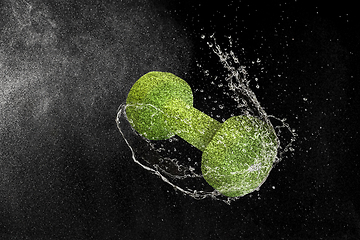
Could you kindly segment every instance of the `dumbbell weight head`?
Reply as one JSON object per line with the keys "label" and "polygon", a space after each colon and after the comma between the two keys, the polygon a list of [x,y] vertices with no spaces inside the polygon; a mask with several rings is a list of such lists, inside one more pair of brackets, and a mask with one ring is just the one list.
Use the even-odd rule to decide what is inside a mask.
{"label": "dumbbell weight head", "polygon": [[167,123],[168,116],[164,113],[163,108],[171,99],[177,99],[182,101],[188,105],[193,107],[193,97],[191,88],[185,81],[171,73],[163,72],[157,72],[150,72],[142,76],[132,87],[128,95],[126,102],[126,115],[133,128],[139,133],[150,140],[165,140],[175,135],[171,128]]}
{"label": "dumbbell weight head", "polygon": [[203,176],[208,183],[223,195],[231,197],[243,196],[259,188],[267,178],[276,158],[277,152],[277,138],[273,129],[266,123],[254,117],[242,115],[229,118],[223,123],[221,127],[215,134],[211,141],[203,152],[201,166]]}

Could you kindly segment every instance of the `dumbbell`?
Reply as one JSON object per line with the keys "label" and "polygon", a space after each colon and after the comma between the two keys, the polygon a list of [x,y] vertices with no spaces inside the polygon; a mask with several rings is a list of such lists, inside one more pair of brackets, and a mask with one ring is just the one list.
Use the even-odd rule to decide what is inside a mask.
{"label": "dumbbell", "polygon": [[221,123],[193,107],[193,93],[187,82],[171,73],[154,71],[146,74],[136,81],[130,90],[126,102],[126,112],[127,118],[133,128],[144,137],[150,140],[163,140],[168,139],[176,135],[203,152],[202,154],[201,167],[202,175],[208,184],[225,196],[232,197],[243,196],[259,188],[268,176],[277,155],[278,140],[273,127],[258,118],[248,115],[234,116]]}

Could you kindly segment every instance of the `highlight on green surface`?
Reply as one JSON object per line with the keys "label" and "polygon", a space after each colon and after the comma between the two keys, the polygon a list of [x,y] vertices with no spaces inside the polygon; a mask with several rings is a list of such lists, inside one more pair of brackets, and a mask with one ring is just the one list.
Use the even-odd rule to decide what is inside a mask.
{"label": "highlight on green surface", "polygon": [[150,140],[164,140],[177,135],[203,152],[201,166],[202,174],[207,183],[224,195],[230,197],[243,196],[259,188],[268,176],[276,157],[277,151],[277,137],[272,126],[252,116],[235,116],[221,123],[193,107],[193,96],[190,86],[182,79],[170,73],[164,72],[149,72],[141,77],[131,88],[126,101],[126,115],[132,127],[140,134]]}

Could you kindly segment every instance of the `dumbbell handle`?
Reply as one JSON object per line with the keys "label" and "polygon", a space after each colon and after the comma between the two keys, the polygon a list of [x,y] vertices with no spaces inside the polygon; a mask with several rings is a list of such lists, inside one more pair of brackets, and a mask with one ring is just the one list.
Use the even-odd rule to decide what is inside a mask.
{"label": "dumbbell handle", "polygon": [[163,111],[166,118],[166,125],[170,128],[172,132],[200,150],[204,151],[206,147],[222,124],[204,113],[180,100],[176,99],[170,99],[161,110]]}

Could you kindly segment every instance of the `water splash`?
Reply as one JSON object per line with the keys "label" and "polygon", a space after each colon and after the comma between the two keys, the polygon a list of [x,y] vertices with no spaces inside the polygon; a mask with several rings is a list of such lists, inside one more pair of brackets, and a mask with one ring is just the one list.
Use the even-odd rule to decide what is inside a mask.
{"label": "water splash", "polygon": [[[202,175],[200,166],[201,152],[176,136],[167,140],[159,141],[151,141],[138,134],[131,126],[128,120],[125,112],[127,105],[124,103],[119,107],[116,119],[117,126],[125,141],[131,151],[133,161],[144,169],[158,176],[165,182],[170,185],[176,190],[195,199],[211,198],[217,200],[223,201],[228,204],[240,197],[232,198],[224,196],[207,184]],[[251,78],[246,70],[246,66],[242,65],[240,61],[233,50],[233,43],[231,37],[229,37],[229,50],[223,51],[213,35],[211,35],[207,43],[210,50],[215,53],[224,69],[225,76],[216,76],[210,77],[209,71],[198,64],[207,78],[211,78],[211,84],[215,85],[233,99],[236,103],[236,110],[242,114],[255,116],[272,126],[272,121],[278,122],[274,127],[278,137],[282,136],[285,132],[290,133],[291,137],[278,143],[278,155],[274,163],[274,167],[282,158],[284,153],[289,151],[293,151],[292,144],[295,140],[297,135],[293,129],[286,123],[286,119],[280,119],[266,113],[257,99],[255,94],[250,87]],[[249,166],[251,171],[260,171],[262,167],[256,166]],[[218,104],[219,109],[223,109],[225,104]],[[258,58],[254,63],[259,63],[262,61]],[[200,37],[205,40],[205,34]],[[141,106],[144,107],[154,107],[152,106]]]}

